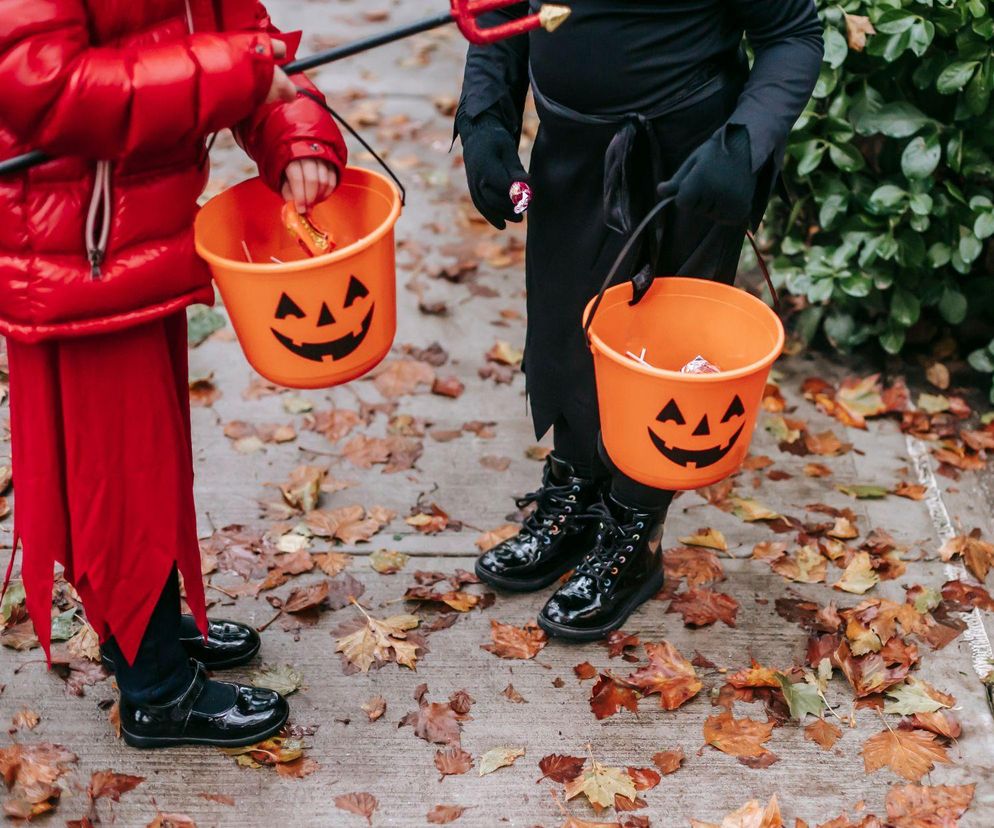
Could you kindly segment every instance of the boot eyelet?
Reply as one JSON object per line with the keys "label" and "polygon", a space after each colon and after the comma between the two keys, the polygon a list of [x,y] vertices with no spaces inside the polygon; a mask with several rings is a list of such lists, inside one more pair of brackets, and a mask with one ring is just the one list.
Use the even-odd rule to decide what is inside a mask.
{"label": "boot eyelet", "polygon": [[612,567],[610,571],[612,575],[617,575],[619,570],[618,567]]}
{"label": "boot eyelet", "polygon": [[623,564],[626,562],[626,558],[623,556],[622,555],[619,559],[619,562]]}
{"label": "boot eyelet", "polygon": [[629,545],[629,546],[626,547],[626,551],[630,552],[634,551],[633,547]]}
{"label": "boot eyelet", "polygon": [[638,540],[640,539],[640,535],[638,534],[634,534],[633,537],[633,539],[637,541]]}
{"label": "boot eyelet", "polygon": [[642,522],[638,522],[640,523],[637,523],[637,528],[640,529],[644,528],[644,524]]}
{"label": "boot eyelet", "polygon": [[605,579],[604,584],[605,587],[610,587],[612,582],[611,581],[610,579]]}
{"label": "boot eyelet", "polygon": [[572,512],[572,507],[568,506],[566,508],[565,506],[565,511],[567,514],[571,514]]}
{"label": "boot eyelet", "polygon": [[578,493],[579,493],[581,489],[579,485],[574,485],[572,488],[573,492]]}
{"label": "boot eyelet", "polygon": [[576,496],[574,495],[570,495],[567,499],[571,502],[575,502],[576,500]]}

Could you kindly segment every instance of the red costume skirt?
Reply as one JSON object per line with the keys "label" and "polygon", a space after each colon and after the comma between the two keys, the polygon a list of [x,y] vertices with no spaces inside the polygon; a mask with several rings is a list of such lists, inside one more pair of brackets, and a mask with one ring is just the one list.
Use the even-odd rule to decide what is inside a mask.
{"label": "red costume skirt", "polygon": [[22,573],[29,612],[38,637],[47,654],[50,646],[54,565],[57,561],[80,596],[88,620],[103,641],[112,636],[132,663],[156,602],[174,566],[183,574],[188,602],[202,630],[207,628],[194,503],[185,312],[167,318],[109,334],[31,344],[8,340],[13,474],[15,489],[14,546],[23,549]]}

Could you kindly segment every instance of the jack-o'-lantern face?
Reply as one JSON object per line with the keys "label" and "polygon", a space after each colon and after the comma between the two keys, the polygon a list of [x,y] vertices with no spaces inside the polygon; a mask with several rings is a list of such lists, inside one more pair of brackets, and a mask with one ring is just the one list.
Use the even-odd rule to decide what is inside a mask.
{"label": "jack-o'-lantern face", "polygon": [[369,297],[369,290],[356,276],[351,275],[343,302],[333,308],[328,301],[323,301],[319,308],[304,309],[286,292],[281,293],[274,315],[276,322],[271,330],[276,339],[288,350],[300,357],[319,363],[327,359],[340,360],[352,354],[362,343],[370,330],[374,309],[374,301],[361,301]]}
{"label": "jack-o'-lantern face", "polygon": [[660,411],[655,420],[662,424],[670,424],[665,430],[668,436],[668,440],[658,435],[651,424],[648,428],[649,436],[657,450],[665,457],[677,465],[699,469],[709,467],[724,458],[738,441],[744,429],[745,409],[739,396],[735,395],[721,417],[719,423],[713,426],[706,412],[702,415],[692,430],[688,427],[684,438],[673,436],[683,431],[680,427],[689,425],[675,398],[671,399]]}

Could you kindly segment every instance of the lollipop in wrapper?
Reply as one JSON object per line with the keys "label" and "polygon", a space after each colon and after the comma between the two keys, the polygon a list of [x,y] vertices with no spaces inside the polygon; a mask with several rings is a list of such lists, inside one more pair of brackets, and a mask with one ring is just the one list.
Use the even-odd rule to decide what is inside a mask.
{"label": "lollipop in wrapper", "polygon": [[680,369],[681,373],[692,374],[715,374],[720,373],[721,369],[717,366],[708,361],[704,356],[698,355]]}
{"label": "lollipop in wrapper", "polygon": [[521,181],[513,182],[510,188],[509,195],[512,202],[515,215],[520,215],[524,213],[528,210],[532,196],[532,192],[530,186],[525,182]]}
{"label": "lollipop in wrapper", "polygon": [[307,215],[299,214],[291,202],[286,202],[282,209],[282,220],[284,225],[308,256],[312,257],[331,252],[336,246],[329,233],[317,227]]}

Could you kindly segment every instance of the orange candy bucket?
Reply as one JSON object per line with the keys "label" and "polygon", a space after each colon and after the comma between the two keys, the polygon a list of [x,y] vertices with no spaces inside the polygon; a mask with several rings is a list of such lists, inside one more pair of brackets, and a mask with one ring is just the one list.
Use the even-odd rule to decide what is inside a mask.
{"label": "orange candy bucket", "polygon": [[347,168],[334,195],[311,210],[315,223],[330,232],[337,246],[331,253],[308,258],[280,220],[284,200],[255,177],[216,195],[201,209],[195,223],[196,251],[208,262],[244,354],[258,373],[277,384],[297,388],[321,388],[345,383],[368,372],[388,354],[396,332],[396,290],[394,228],[402,209],[399,190],[384,176],[365,169]]}
{"label": "orange candy bucket", "polygon": [[[589,339],[594,362],[603,442],[611,461],[628,476],[651,487],[673,490],[693,489],[715,483],[737,470],[747,454],[770,369],[784,348],[784,328],[777,314],[757,298],[737,288],[702,279],[669,277],[656,279],[642,301],[631,307],[632,287],[627,283],[607,289],[589,326]],[[721,369],[718,374],[683,374],[679,369],[700,354]],[[586,322],[597,300],[595,296],[584,312]],[[630,353],[643,358],[648,365],[630,357]]]}

